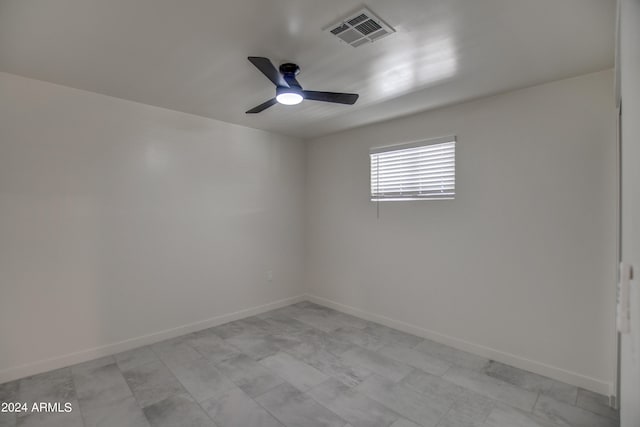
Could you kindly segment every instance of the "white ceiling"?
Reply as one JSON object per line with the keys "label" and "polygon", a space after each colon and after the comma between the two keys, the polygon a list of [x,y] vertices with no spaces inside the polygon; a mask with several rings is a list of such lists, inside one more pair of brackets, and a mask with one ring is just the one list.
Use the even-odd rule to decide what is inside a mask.
{"label": "white ceiling", "polygon": [[[306,138],[520,87],[612,67],[614,52],[615,0],[365,0],[367,5],[398,32],[373,44],[353,48],[328,35],[321,29],[364,4],[354,0],[0,0],[0,70],[33,78],[253,127]],[[276,64],[293,60],[303,69],[298,79],[306,89],[360,93],[360,99],[354,107],[308,101],[293,107],[277,105],[258,115],[244,115],[246,110],[274,96],[274,86],[247,61],[246,56],[267,56]]]}

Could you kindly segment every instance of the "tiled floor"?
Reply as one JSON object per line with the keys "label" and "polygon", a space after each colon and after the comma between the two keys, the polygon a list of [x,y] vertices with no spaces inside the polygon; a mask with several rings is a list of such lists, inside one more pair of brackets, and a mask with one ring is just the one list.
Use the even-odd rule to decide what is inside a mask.
{"label": "tiled floor", "polygon": [[0,414],[0,426],[129,427],[146,426],[187,427],[205,426],[220,427],[389,427],[559,427],[563,426],[608,427],[618,426],[618,414],[607,406],[605,397],[565,384],[306,302],[128,352],[0,385],[0,401],[37,402],[72,402],[74,411],[63,414]]}

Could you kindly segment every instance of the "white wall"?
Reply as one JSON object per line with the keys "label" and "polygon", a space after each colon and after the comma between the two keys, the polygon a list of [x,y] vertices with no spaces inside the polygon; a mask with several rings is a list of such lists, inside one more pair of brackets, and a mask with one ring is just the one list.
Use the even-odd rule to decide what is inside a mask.
{"label": "white wall", "polygon": [[[604,71],[331,135],[308,142],[307,207],[307,292],[325,302],[453,345],[603,393],[609,393],[614,376],[615,338],[614,330],[616,199],[615,111],[613,97],[613,72]],[[380,204],[380,219],[376,218],[376,205],[369,201],[369,147],[456,134],[457,138],[457,195],[454,201],[388,202]]]}
{"label": "white wall", "polygon": [[[153,341],[231,319],[221,315],[257,307],[238,316],[266,308],[259,306],[298,296],[303,273],[304,145],[300,141],[261,131],[0,73],[0,382]],[[273,282],[266,281],[266,271],[273,270]]]}
{"label": "white wall", "polygon": [[640,51],[637,46],[640,35],[640,0],[622,0],[620,18],[620,61],[622,112],[622,130],[621,134],[622,146],[622,257],[623,261],[632,265],[634,270],[634,279],[631,286],[631,333],[621,335],[621,395],[620,403],[622,427],[636,427],[640,425],[640,354],[640,182],[640,169],[638,163],[640,155]]}
{"label": "white wall", "polygon": [[[311,141],[305,146],[296,139],[0,73],[0,382],[147,343],[290,302],[305,290],[320,301],[503,361],[605,393],[613,379],[614,349],[613,319],[615,267],[615,158],[612,72],[605,71],[361,128]],[[385,203],[377,220],[375,205],[368,201],[368,147],[452,134],[458,135],[456,201]],[[266,271],[273,270],[273,282],[266,281]]]}

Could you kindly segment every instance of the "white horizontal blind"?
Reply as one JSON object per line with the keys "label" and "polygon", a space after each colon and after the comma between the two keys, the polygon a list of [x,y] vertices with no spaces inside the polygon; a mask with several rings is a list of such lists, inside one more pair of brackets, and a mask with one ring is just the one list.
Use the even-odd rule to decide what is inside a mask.
{"label": "white horizontal blind", "polygon": [[455,199],[455,137],[447,137],[438,139],[376,149],[372,149],[370,153],[371,165],[371,201],[377,201],[440,199]]}

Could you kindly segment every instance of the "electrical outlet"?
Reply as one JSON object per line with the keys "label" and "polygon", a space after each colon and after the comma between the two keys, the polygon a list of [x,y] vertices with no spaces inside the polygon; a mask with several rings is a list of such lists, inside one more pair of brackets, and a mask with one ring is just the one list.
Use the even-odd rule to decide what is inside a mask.
{"label": "electrical outlet", "polygon": [[272,270],[268,270],[266,275],[267,277],[267,281],[271,282],[273,279],[273,272]]}

